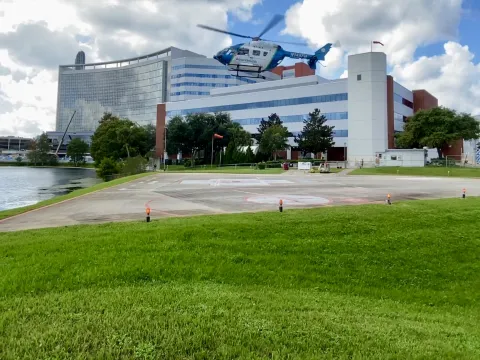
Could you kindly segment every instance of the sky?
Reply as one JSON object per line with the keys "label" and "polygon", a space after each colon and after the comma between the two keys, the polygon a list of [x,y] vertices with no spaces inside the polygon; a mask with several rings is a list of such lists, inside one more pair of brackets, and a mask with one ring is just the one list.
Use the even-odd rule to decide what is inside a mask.
{"label": "sky", "polygon": [[[368,51],[372,40],[381,41],[385,46],[376,45],[374,51],[383,51],[387,54],[388,70],[395,80],[410,89],[425,89],[437,97],[441,105],[474,115],[480,114],[480,38],[478,32],[480,21],[480,0],[240,0],[0,0],[0,135],[33,136],[55,128],[58,65],[73,64],[77,51],[84,50],[87,63],[120,59],[152,52],[173,46],[212,56],[219,50],[232,44],[241,43],[242,39],[199,29],[196,25],[200,23],[252,36],[257,35],[275,14],[283,14],[286,19],[263,37],[269,40],[307,42],[307,46],[283,46],[289,50],[311,53],[326,43],[339,41],[341,46],[332,50],[317,71],[318,75],[331,79],[347,76],[348,55]],[[283,64],[293,63],[286,59]]]}

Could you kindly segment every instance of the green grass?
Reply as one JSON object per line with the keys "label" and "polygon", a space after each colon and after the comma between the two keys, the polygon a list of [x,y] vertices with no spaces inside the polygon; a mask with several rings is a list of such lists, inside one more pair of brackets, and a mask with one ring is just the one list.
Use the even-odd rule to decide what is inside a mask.
{"label": "green grass", "polygon": [[353,170],[349,175],[398,175],[421,176],[446,176],[459,177],[480,178],[480,168],[447,167],[378,167],[376,168],[365,168]]}
{"label": "green grass", "polygon": [[320,358],[361,359],[476,359],[480,358],[480,208],[480,198],[400,202],[391,206],[379,205],[339,207],[279,212],[169,219],[143,223],[121,223],[48,229],[0,234],[0,359],[129,359],[133,358],[188,359],[316,359]]}
{"label": "green grass", "polygon": [[107,182],[103,182],[83,189],[79,189],[65,195],[58,196],[44,201],[39,202],[35,204],[23,207],[0,211],[0,220],[27,212],[70,199],[93,192],[121,184],[144,177],[154,175],[150,172],[141,174],[129,176],[117,179]]}

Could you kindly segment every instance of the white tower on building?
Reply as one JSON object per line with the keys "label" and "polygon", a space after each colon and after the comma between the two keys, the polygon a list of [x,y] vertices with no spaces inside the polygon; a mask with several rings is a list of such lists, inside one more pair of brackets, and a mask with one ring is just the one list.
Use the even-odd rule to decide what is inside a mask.
{"label": "white tower on building", "polygon": [[386,54],[381,52],[369,52],[348,57],[348,162],[351,166],[363,160],[365,164],[374,162],[377,154],[385,152],[388,146],[387,111],[387,69]]}

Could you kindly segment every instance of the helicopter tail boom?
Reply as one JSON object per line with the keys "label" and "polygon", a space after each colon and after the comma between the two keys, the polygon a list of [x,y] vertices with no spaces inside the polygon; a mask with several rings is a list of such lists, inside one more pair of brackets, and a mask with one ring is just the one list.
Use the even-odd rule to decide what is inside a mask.
{"label": "helicopter tail boom", "polygon": [[294,52],[289,52],[285,51],[285,56],[296,59],[303,59],[308,60],[308,64],[311,69],[316,70],[316,63],[319,61],[324,61],[327,54],[334,45],[335,44],[329,43],[328,43],[314,53],[314,55]]}

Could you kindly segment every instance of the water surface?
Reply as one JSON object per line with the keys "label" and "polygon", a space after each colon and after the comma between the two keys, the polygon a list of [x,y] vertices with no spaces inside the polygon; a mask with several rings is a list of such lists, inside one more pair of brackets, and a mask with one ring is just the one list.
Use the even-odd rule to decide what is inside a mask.
{"label": "water surface", "polygon": [[92,169],[64,168],[40,168],[12,166],[0,166],[0,211],[3,210],[26,206],[61,195],[66,194],[74,190],[91,186],[102,181],[96,176],[96,172]]}

